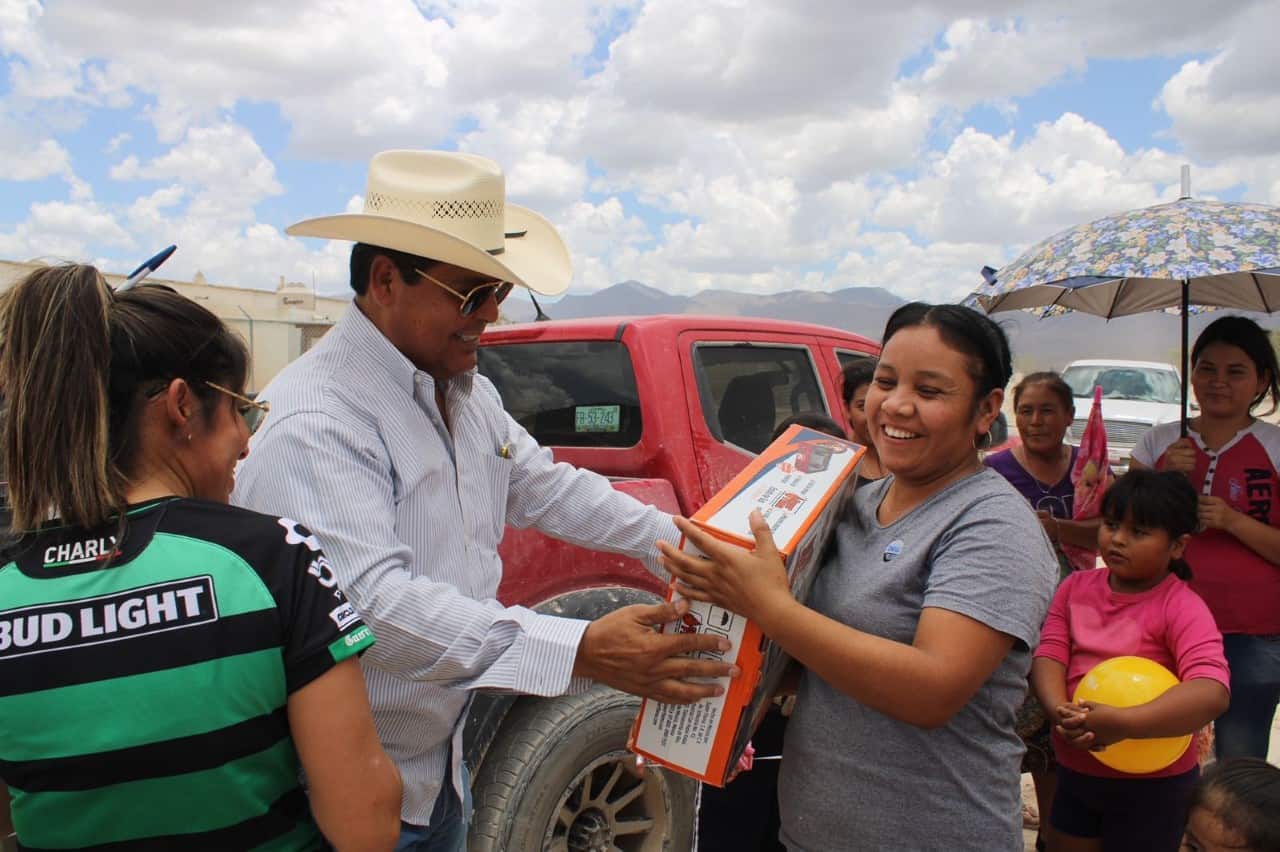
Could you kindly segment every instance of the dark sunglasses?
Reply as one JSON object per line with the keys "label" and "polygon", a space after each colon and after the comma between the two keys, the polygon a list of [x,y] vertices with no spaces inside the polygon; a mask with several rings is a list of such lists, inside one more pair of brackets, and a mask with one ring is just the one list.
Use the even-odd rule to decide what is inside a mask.
{"label": "dark sunglasses", "polygon": [[501,304],[509,294],[514,286],[511,282],[495,281],[483,284],[473,288],[465,294],[458,291],[420,269],[414,268],[415,273],[459,299],[460,303],[459,311],[461,316],[468,317],[485,304],[492,294],[497,304]]}

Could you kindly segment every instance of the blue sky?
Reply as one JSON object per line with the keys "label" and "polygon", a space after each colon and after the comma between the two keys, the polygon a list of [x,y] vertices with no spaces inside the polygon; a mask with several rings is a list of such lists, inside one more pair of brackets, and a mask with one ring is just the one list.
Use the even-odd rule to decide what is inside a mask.
{"label": "blue sky", "polygon": [[1280,78],[1264,35],[1280,27],[1278,4],[1158,2],[1019,5],[968,0],[949,16],[928,2],[772,2],[444,2],[338,0],[324,8],[272,8],[231,0],[216,9],[159,7],[144,0],[86,0],[72,4],[0,1],[0,258],[65,257],[124,272],[168,242],[180,245],[165,274],[254,287],[314,278],[322,292],[344,291],[345,246],[284,236],[290,222],[359,205],[369,155],[393,147],[461,149],[491,156],[506,169],[511,198],[541,210],[559,226],[573,252],[578,293],[634,278],[675,293],[713,287],[761,292],[877,284],[905,295],[962,296],[983,263],[1003,264],[1029,244],[1070,224],[1176,196],[1180,164],[1191,162],[1196,196],[1280,204]]}

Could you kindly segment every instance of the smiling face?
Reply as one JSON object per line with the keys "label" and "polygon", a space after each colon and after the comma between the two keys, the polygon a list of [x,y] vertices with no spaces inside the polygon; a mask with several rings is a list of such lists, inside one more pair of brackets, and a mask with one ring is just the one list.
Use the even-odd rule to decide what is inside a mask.
{"label": "smiling face", "polygon": [[186,429],[191,436],[189,441],[179,442],[177,460],[190,491],[187,496],[219,503],[227,503],[234,486],[234,476],[237,462],[247,456],[250,433],[244,417],[240,413],[241,403],[232,396],[217,392],[208,404],[193,396],[187,397],[195,412]]}
{"label": "smiling face", "polygon": [[1189,536],[1172,538],[1165,529],[1138,526],[1129,514],[1122,519],[1104,518],[1098,533],[1099,551],[1111,573],[1111,587],[1115,591],[1132,593],[1152,588],[1164,579],[1169,572],[1171,559],[1181,558]]}
{"label": "smiling face", "polygon": [[1266,390],[1269,377],[1259,373],[1253,361],[1242,348],[1223,342],[1215,342],[1204,347],[1193,367],[1191,381],[1203,415],[1212,418],[1235,418],[1247,416],[1254,400]]}
{"label": "smiling face", "polygon": [[1059,452],[1067,429],[1074,415],[1074,410],[1064,405],[1060,396],[1052,390],[1047,383],[1037,382],[1024,387],[1015,404],[1015,423],[1020,437],[1028,452],[1041,456],[1048,456]]}
{"label": "smiling face", "polygon": [[[499,310],[496,299],[491,296],[470,316],[462,316],[459,309],[460,303],[456,296],[424,279],[406,282],[394,264],[381,254],[372,263],[368,291],[357,300],[365,313],[395,347],[419,369],[429,374],[440,384],[476,367],[480,335],[488,324],[498,319]],[[475,288],[492,282],[492,278],[446,264],[435,263],[425,272],[464,296]]]}
{"label": "smiling face", "polygon": [[944,484],[950,477],[976,463],[975,440],[988,431],[999,411],[1004,391],[997,389],[976,400],[977,385],[971,374],[971,357],[948,344],[932,326],[914,326],[897,331],[886,343],[865,400],[870,433],[884,468],[908,485]]}

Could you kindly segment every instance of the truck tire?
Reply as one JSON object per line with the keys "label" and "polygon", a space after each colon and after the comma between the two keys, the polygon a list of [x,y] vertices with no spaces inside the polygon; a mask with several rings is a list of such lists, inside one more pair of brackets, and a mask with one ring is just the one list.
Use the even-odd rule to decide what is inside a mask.
{"label": "truck tire", "polygon": [[626,770],[635,757],[624,747],[641,700],[599,685],[584,694],[563,697],[523,699],[510,713],[488,751],[473,785],[474,816],[469,836],[469,852],[686,852],[693,848],[696,813],[697,781],[651,767],[641,780]]}

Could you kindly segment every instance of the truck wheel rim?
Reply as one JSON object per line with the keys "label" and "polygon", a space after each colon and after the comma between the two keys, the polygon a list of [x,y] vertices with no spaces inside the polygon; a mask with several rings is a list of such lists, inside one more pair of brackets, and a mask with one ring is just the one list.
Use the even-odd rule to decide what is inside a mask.
{"label": "truck wheel rim", "polygon": [[583,768],[568,786],[557,807],[544,839],[543,848],[552,852],[660,852],[666,847],[670,829],[670,793],[664,772],[649,767],[642,778],[637,778],[625,769],[626,761],[634,761],[634,756],[625,751],[614,751],[600,757]]}

